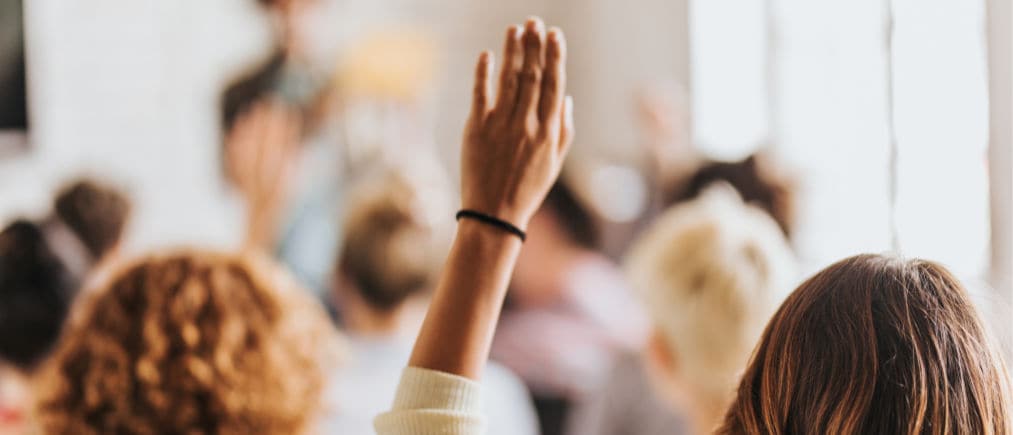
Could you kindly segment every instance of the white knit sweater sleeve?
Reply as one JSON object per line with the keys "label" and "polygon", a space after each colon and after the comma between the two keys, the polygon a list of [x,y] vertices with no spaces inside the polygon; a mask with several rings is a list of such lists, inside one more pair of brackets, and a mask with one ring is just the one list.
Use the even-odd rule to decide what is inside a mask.
{"label": "white knit sweater sleeve", "polygon": [[403,372],[393,406],[390,412],[382,414],[375,419],[374,426],[378,435],[480,435],[484,433],[485,421],[482,410],[480,384],[472,380],[442,372],[411,367],[407,367]]}

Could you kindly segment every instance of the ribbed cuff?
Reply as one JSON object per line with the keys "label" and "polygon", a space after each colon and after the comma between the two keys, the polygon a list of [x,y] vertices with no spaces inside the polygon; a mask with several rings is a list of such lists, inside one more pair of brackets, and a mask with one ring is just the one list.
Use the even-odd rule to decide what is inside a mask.
{"label": "ribbed cuff", "polygon": [[377,417],[373,423],[379,435],[476,435],[484,432],[484,421],[481,404],[481,388],[479,383],[466,378],[442,372],[412,367],[408,367],[403,372],[392,410]]}

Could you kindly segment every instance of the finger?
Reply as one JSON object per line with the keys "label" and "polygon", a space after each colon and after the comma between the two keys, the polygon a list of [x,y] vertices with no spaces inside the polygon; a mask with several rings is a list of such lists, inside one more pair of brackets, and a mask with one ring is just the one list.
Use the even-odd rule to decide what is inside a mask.
{"label": "finger", "polygon": [[554,28],[549,31],[547,38],[547,46],[545,52],[545,65],[541,88],[541,98],[539,106],[539,119],[543,124],[558,116],[559,112],[563,108],[566,83],[566,73],[565,69],[566,55],[566,45],[563,33],[558,28]]}
{"label": "finger", "polygon": [[502,60],[495,111],[509,117],[516,102],[518,83],[517,81],[521,63],[520,62],[521,51],[520,44],[520,35],[521,31],[519,26],[513,25],[508,28],[505,40],[503,56]]}
{"label": "finger", "polygon": [[560,133],[559,143],[560,155],[565,156],[568,152],[575,136],[575,131],[573,111],[573,99],[570,95],[565,98],[563,113],[563,124]]}
{"label": "finger", "polygon": [[480,54],[476,68],[471,115],[474,121],[481,122],[485,117],[489,110],[489,96],[491,92],[490,87],[490,73],[494,61],[492,53],[488,51],[485,51]]}
{"label": "finger", "polygon": [[524,34],[521,39],[524,47],[524,55],[523,64],[519,76],[518,103],[514,110],[513,120],[525,120],[532,114],[537,115],[537,109],[541,87],[541,83],[545,46],[545,39],[544,24],[538,18],[532,18],[527,21]]}

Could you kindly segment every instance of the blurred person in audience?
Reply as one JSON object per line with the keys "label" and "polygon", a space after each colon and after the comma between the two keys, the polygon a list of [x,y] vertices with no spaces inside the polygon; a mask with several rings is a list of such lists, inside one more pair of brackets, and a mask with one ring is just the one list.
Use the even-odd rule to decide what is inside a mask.
{"label": "blurred person in audience", "polygon": [[[49,238],[56,245],[58,251],[71,251],[60,256],[69,264],[80,264],[86,272],[100,269],[116,257],[131,216],[132,204],[126,193],[115,187],[89,179],[83,179],[69,184],[57,194],[53,207],[53,216],[43,225],[48,233],[56,233]],[[63,240],[63,228],[68,229],[74,240]],[[69,255],[76,255],[80,260],[69,259]]]}
{"label": "blurred person in audience", "polygon": [[307,52],[310,42],[307,27],[304,22],[307,17],[313,14],[320,0],[255,0],[269,14],[275,35],[272,52],[268,58],[228,86],[221,97],[221,118],[222,129],[227,138],[241,116],[256,105],[270,98],[277,98],[297,109],[301,115],[308,116],[321,99],[321,95],[326,83],[326,74],[315,70],[311,63]]}
{"label": "blurred person in audience", "polygon": [[31,397],[30,380],[34,371],[56,342],[78,285],[80,277],[74,276],[47,244],[45,234],[37,225],[21,220],[9,225],[0,232],[0,433],[15,434],[28,433]]}
{"label": "blurred person in audience", "polygon": [[39,223],[18,219],[0,231],[0,433],[22,433],[28,423],[28,408],[32,392],[30,384],[38,366],[48,355],[58,338],[70,307],[80,288],[88,282],[97,279],[117,250],[130,214],[130,203],[126,196],[114,188],[86,179],[71,183],[56,195],[51,215]]}
{"label": "blurred person in audience", "polygon": [[322,310],[279,269],[256,254],[233,255],[199,251],[181,251],[142,258],[124,268],[105,285],[81,299],[54,354],[41,368],[35,413],[41,433],[215,433],[274,434],[303,432],[318,418],[325,375],[336,354],[334,334]]}
{"label": "blurred person in audience", "polygon": [[718,434],[854,433],[983,434],[1005,434],[1013,432],[1009,373],[999,346],[991,337],[963,285],[945,268],[932,262],[877,255],[859,255],[831,265],[802,284],[784,302],[766,328]]}
{"label": "blurred person in audience", "polygon": [[268,222],[257,223],[267,252],[277,254],[304,286],[322,297],[326,294],[327,278],[333,260],[338,231],[335,216],[340,213],[341,193],[341,176],[333,173],[341,165],[332,144],[335,140],[321,132],[327,124],[333,91],[331,82],[333,59],[314,59],[313,51],[320,38],[315,33],[321,22],[314,17],[321,15],[325,0],[255,0],[271,18],[275,36],[271,56],[229,85],[223,93],[220,103],[223,139],[222,159],[225,178],[249,205],[252,200],[243,180],[237,179],[235,157],[242,154],[256,154],[254,140],[249,136],[281,130],[294,134],[288,139],[293,149],[288,153],[285,165],[298,167],[284,183],[286,190]]}
{"label": "blurred person in audience", "polygon": [[796,214],[796,190],[794,181],[769,153],[759,152],[739,161],[731,162],[716,161],[704,162],[694,171],[688,172],[686,176],[668,187],[662,186],[666,191],[662,194],[666,196],[665,204],[675,204],[696,198],[709,187],[717,183],[727,183],[735,189],[746,203],[760,207],[773,218],[787,237],[791,238],[795,226]]}
{"label": "blurred person in audience", "polygon": [[642,164],[654,187],[651,204],[641,221],[648,225],[660,213],[672,205],[694,199],[713,184],[723,182],[733,186],[746,202],[761,208],[771,215],[789,238],[795,226],[796,190],[795,181],[769,149],[762,149],[740,160],[726,161],[709,159],[693,146],[689,132],[690,116],[686,91],[676,82],[659,81],[646,84],[636,96],[636,116],[644,145],[646,161]]}
{"label": "blurred person in audience", "polygon": [[492,357],[518,373],[534,393],[544,434],[559,434],[571,403],[580,399],[606,378],[616,356],[639,347],[646,335],[647,324],[619,268],[597,250],[597,229],[587,210],[564,183],[558,181],[549,192],[544,203],[528,224],[529,236],[514,271],[509,301],[493,345]]}
{"label": "blurred person in audience", "polygon": [[[336,371],[326,398],[338,411],[326,420],[322,433],[353,434],[372,433],[372,420],[393,402],[399,374],[408,360],[428,303],[429,290],[434,286],[438,271],[444,260],[450,236],[439,223],[445,216],[432,216],[446,210],[441,205],[448,202],[435,196],[448,196],[449,192],[429,189],[404,175],[404,171],[388,170],[382,175],[364,180],[351,193],[345,222],[347,231],[337,263],[334,294],[350,344],[349,361]],[[537,419],[527,391],[519,379],[505,368],[491,364],[483,376],[483,386],[486,393],[484,409],[489,414],[489,434],[530,435],[538,433]]]}
{"label": "blurred person in audience", "polygon": [[733,396],[734,388],[764,325],[795,282],[795,265],[791,251],[777,224],[762,210],[745,204],[735,191],[726,185],[716,185],[694,200],[677,205],[660,216],[634,243],[628,255],[625,269],[654,323],[652,335],[643,354],[629,354],[617,363],[607,384],[576,411],[567,432],[577,435],[611,434],[646,435],[711,433],[720,422]]}

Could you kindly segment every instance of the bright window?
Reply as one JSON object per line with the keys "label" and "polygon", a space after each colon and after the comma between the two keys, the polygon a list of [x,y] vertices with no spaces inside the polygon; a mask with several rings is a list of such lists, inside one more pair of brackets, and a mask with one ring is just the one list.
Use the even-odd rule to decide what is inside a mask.
{"label": "bright window", "polygon": [[985,271],[988,257],[987,100],[982,2],[962,0],[769,0],[765,1],[699,0],[692,2],[694,136],[706,152],[718,157],[736,157],[767,140],[800,178],[801,204],[796,244],[808,271],[813,271],[843,257],[862,252],[884,252],[897,246],[905,256],[930,258],[945,263],[964,277],[978,277]]}

